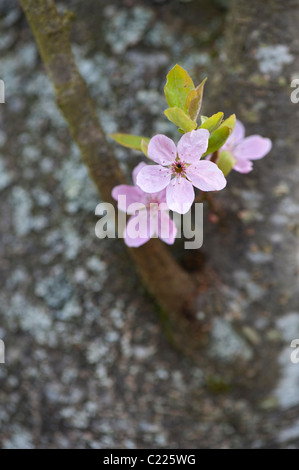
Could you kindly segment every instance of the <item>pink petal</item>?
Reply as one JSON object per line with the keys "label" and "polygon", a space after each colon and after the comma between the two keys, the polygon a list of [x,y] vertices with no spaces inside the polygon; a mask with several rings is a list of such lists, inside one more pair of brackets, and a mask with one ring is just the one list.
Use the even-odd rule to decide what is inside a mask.
{"label": "pink petal", "polygon": [[169,216],[169,212],[160,209],[159,214],[159,230],[158,235],[161,240],[168,244],[173,244],[177,233],[177,229],[173,221]]}
{"label": "pink petal", "polygon": [[167,204],[170,210],[177,212],[181,214],[188,212],[194,200],[194,190],[191,183],[184,178],[179,176],[172,179],[170,183],[167,187],[166,192]]}
{"label": "pink petal", "polygon": [[234,150],[234,155],[237,159],[242,158],[242,159],[255,160],[263,158],[267,153],[271,150],[272,144],[271,140],[267,138],[264,138],[258,135],[253,135],[246,138],[239,143]]}
{"label": "pink petal", "polygon": [[175,143],[171,139],[164,135],[158,134],[151,139],[148,146],[148,155],[150,159],[159,164],[163,166],[169,165],[175,161],[177,151]]}
{"label": "pink petal", "polygon": [[140,188],[136,186],[124,185],[119,185],[114,187],[112,191],[112,196],[118,203],[118,209],[124,212],[127,212],[128,208],[132,203],[136,203],[140,202],[140,206],[146,203],[146,195]]}
{"label": "pink petal", "polygon": [[144,191],[148,193],[153,193],[158,192],[165,188],[169,184],[171,177],[171,171],[167,168],[165,168],[159,165],[145,165],[139,172],[137,176],[137,185]]}
{"label": "pink petal", "polygon": [[150,238],[149,224],[148,209],[137,212],[139,213],[135,216],[132,216],[128,221],[124,234],[124,240],[127,246],[132,247],[138,247],[146,243]]}
{"label": "pink petal", "polygon": [[193,163],[197,162],[206,151],[208,147],[209,131],[205,129],[200,129],[194,130],[183,135],[178,143],[177,149],[179,157],[184,161],[188,163]]}
{"label": "pink petal", "polygon": [[158,193],[157,192],[156,197],[160,204],[161,203],[166,203],[166,188],[164,189]]}
{"label": "pink petal", "polygon": [[203,191],[217,191],[223,189],[226,185],[226,180],[222,172],[214,162],[203,160],[189,167],[186,172],[188,178],[194,186],[198,188]]}
{"label": "pink petal", "polygon": [[245,133],[245,128],[241,121],[237,120],[236,121],[236,122],[234,130],[227,140],[225,144],[223,145],[222,150],[227,150],[232,151],[233,147],[237,144],[244,139]]}
{"label": "pink petal", "polygon": [[137,175],[141,169],[145,166],[146,166],[146,163],[142,162],[140,162],[134,169],[132,173],[132,176],[134,185],[136,185]]}
{"label": "pink petal", "polygon": [[233,142],[236,143],[244,139],[245,133],[245,128],[241,121],[237,120],[236,121],[236,122],[234,130],[230,137],[231,138],[235,141]]}
{"label": "pink petal", "polygon": [[253,168],[253,165],[251,161],[249,160],[239,158],[233,168],[236,171],[243,174],[251,172]]}
{"label": "pink petal", "polygon": [[164,190],[154,193],[144,193],[146,196],[147,205],[154,203],[162,203],[166,202],[166,188],[162,189]]}
{"label": "pink petal", "polygon": [[158,192],[154,193],[143,193],[146,195],[147,199],[146,198],[147,204],[147,205],[151,203],[158,203],[158,204],[162,203],[166,203],[166,188],[164,188],[164,189]]}

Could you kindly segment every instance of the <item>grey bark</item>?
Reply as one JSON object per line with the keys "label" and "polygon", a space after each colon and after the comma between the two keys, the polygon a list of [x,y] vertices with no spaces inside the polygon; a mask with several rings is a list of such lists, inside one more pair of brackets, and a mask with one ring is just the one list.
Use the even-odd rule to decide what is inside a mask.
{"label": "grey bark", "polygon": [[[227,26],[223,57],[213,72],[212,92],[206,102],[210,112],[224,111],[226,115],[235,112],[246,127],[247,135],[258,134],[272,138],[273,148],[270,154],[254,164],[254,171],[248,175],[241,175],[234,172],[228,177],[228,188],[216,198],[221,207],[218,227],[205,223],[205,239],[203,249],[207,264],[214,269],[220,279],[218,286],[218,300],[220,308],[214,308],[215,313],[232,321],[237,329],[256,327],[266,324],[270,328],[275,326],[275,322],[289,312],[299,313],[299,247],[298,238],[299,216],[299,192],[298,129],[299,105],[291,102],[291,78],[299,71],[298,32],[299,17],[298,2],[290,1],[260,1],[233,0]],[[255,354],[248,376],[259,374],[260,381],[251,382],[252,392],[264,392],[274,384],[277,370],[275,356],[280,349],[264,336],[254,345]]]}

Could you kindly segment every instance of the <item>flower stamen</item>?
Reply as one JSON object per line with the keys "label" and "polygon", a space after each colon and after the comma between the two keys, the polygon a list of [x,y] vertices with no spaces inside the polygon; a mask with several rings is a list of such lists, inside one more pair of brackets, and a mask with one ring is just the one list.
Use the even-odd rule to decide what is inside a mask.
{"label": "flower stamen", "polygon": [[175,176],[184,174],[186,170],[186,164],[183,162],[179,160],[177,161],[175,161],[171,166],[172,174]]}

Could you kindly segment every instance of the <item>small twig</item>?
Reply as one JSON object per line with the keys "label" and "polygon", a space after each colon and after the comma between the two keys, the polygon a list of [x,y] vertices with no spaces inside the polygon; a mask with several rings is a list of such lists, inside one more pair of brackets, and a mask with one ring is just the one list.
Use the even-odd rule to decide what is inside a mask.
{"label": "small twig", "polygon": [[202,192],[196,196],[194,202],[197,203],[201,203],[205,201],[205,194],[206,193]]}
{"label": "small twig", "polygon": [[216,163],[217,163],[219,156],[219,150],[218,150],[216,151],[212,154],[212,155],[210,159],[211,162]]}

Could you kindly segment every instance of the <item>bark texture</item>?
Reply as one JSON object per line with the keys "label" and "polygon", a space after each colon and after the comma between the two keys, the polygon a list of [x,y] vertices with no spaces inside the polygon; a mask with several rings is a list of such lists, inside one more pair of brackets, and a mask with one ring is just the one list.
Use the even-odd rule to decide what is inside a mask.
{"label": "bark texture", "polygon": [[[298,150],[299,138],[298,129],[299,105],[291,102],[291,79],[299,70],[298,37],[299,11],[298,2],[269,0],[265,2],[240,0],[231,3],[231,9],[227,25],[223,56],[211,74],[213,82],[208,89],[212,91],[206,99],[210,112],[224,111],[226,116],[233,112],[246,126],[246,135],[259,134],[272,139],[273,145],[272,152],[262,160],[254,162],[254,170],[248,176],[232,172],[228,178],[228,188],[217,198],[222,207],[218,230],[209,223],[205,223],[205,238],[203,250],[207,264],[219,274],[220,314],[232,322],[240,332],[249,327],[260,329],[264,325],[275,327],[279,319],[292,312],[299,313],[299,247],[298,238],[299,216],[299,165]],[[262,348],[253,340],[255,357],[251,374],[254,375],[253,369],[260,374],[260,381],[255,382],[254,390],[265,391],[277,377],[277,363],[273,356],[280,350],[264,337]]]}
{"label": "bark texture", "polygon": [[281,310],[279,299],[284,299],[283,304],[298,308],[298,204],[299,200],[298,181],[299,176],[298,157],[299,135],[297,129],[299,106],[291,102],[291,80],[299,70],[298,38],[299,4],[290,0],[283,3],[275,0],[269,0],[263,3],[256,1],[248,2],[243,0],[232,2],[231,11],[228,21],[223,60],[214,72],[213,92],[210,97],[210,108],[222,109],[225,113],[236,112],[237,116],[246,126],[247,135],[258,133],[273,140],[272,152],[262,160],[255,162],[253,172],[248,175],[241,175],[234,172],[230,175],[226,192],[226,219],[222,221],[223,229],[221,239],[215,229],[206,240],[206,246],[213,244],[213,249],[208,256],[211,262],[217,264],[223,275],[230,283],[235,269],[243,268],[269,287],[268,302],[263,303],[263,309],[279,314]]}

